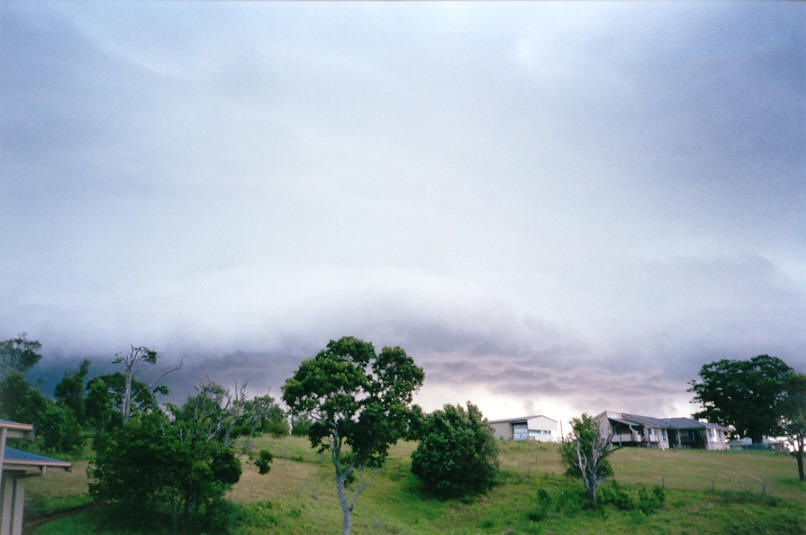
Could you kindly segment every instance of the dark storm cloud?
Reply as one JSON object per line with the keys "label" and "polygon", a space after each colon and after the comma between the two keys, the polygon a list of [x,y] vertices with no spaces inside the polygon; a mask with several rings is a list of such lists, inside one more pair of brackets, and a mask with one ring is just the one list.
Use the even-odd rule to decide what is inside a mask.
{"label": "dark storm cloud", "polygon": [[0,251],[0,339],[25,331],[46,345],[41,374],[50,383],[86,355],[101,367],[130,343],[150,345],[164,354],[166,366],[187,354],[187,366],[171,380],[180,394],[206,375],[224,384],[248,380],[251,389],[276,393],[297,363],[345,333],[405,348],[426,368],[428,403],[441,404],[439,388],[460,400],[464,391],[512,402],[499,410],[562,404],[565,411],[610,408],[637,411],[648,397],[660,413],[685,408],[685,385],[708,360],[774,353],[799,369],[806,368],[806,253],[802,245],[806,227],[804,59],[803,6],[789,3],[755,4],[338,4],[0,4],[0,111]]}

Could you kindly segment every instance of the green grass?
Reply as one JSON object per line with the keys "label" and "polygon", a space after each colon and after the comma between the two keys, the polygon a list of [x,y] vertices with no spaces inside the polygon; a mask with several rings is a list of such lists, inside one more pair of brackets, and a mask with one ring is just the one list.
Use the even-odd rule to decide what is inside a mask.
{"label": "green grass", "polygon": [[[469,500],[440,501],[429,496],[409,470],[414,443],[402,443],[393,447],[387,464],[372,475],[373,480],[355,508],[353,534],[361,535],[592,534],[612,532],[674,534],[806,534],[806,486],[796,478],[795,460],[788,456],[696,451],[667,451],[625,448],[612,454],[612,463],[619,482],[630,487],[659,485],[663,479],[667,492],[666,505],[650,516],[637,511],[619,511],[609,506],[602,512],[584,511],[574,514],[552,512],[538,523],[528,518],[537,505],[536,494],[542,488],[554,494],[580,484],[564,478],[557,444],[501,443],[501,473],[499,483],[486,495]],[[309,447],[307,440],[296,438],[275,439],[267,436],[255,440],[255,452],[265,447],[276,455],[270,474],[261,477],[253,465],[245,465],[241,480],[229,493],[228,498],[241,506],[241,523],[232,531],[239,535],[308,535],[340,532],[341,513],[336,496],[332,465]],[[56,504],[85,499],[86,475],[79,467],[71,474],[61,474],[57,481],[51,473],[38,482],[39,503],[56,510]],[[88,533],[123,535],[118,531],[99,531],[91,511],[54,521],[36,530],[37,535]],[[73,477],[70,484],[60,476]]]}

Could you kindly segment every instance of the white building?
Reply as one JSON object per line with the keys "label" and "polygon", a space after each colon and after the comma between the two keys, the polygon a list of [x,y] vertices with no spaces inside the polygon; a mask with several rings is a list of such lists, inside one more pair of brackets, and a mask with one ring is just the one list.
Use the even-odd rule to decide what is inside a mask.
{"label": "white building", "polygon": [[533,440],[543,442],[560,441],[558,421],[542,415],[535,415],[516,418],[488,421],[493,429],[496,437],[509,440]]}

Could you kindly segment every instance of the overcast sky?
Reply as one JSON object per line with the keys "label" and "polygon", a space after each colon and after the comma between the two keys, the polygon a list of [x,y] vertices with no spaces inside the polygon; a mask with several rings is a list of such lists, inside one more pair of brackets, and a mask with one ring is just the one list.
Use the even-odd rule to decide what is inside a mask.
{"label": "overcast sky", "polygon": [[794,3],[240,3],[3,3],[0,16],[0,340],[25,332],[45,346],[38,374],[50,381],[85,355],[101,365],[133,343],[163,351],[165,367],[186,353],[188,364],[168,381],[183,394],[205,374],[225,384],[247,380],[253,393],[275,393],[298,364],[333,339],[347,334],[406,349],[427,372],[419,400],[427,410],[472,399],[490,419],[541,413],[558,419],[608,409],[660,416],[687,415],[695,409],[685,388],[703,364],[720,358],[743,359],[767,352],[806,372],[806,5]]}

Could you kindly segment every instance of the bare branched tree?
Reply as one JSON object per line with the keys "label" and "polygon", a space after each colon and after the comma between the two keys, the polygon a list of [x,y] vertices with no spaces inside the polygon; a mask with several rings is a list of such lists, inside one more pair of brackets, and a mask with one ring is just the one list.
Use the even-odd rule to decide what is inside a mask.
{"label": "bare branched tree", "polygon": [[612,432],[604,437],[600,435],[598,422],[587,414],[583,414],[580,419],[571,419],[572,430],[568,441],[561,446],[561,455],[566,466],[568,475],[581,478],[594,507],[598,507],[597,498],[597,492],[602,482],[614,474],[606,457],[621,447],[612,448]]}
{"label": "bare branched tree", "polygon": [[[126,354],[118,353],[112,364],[122,364],[124,369],[125,383],[125,388],[121,405],[121,413],[123,425],[129,420],[131,415],[132,391],[132,384],[137,372],[136,367],[141,363],[156,364],[158,353],[150,348],[143,346],[135,346],[131,345],[130,351]],[[159,381],[167,375],[181,369],[184,363],[185,356],[183,355],[178,366],[164,372],[147,385],[146,389],[151,391]]]}

